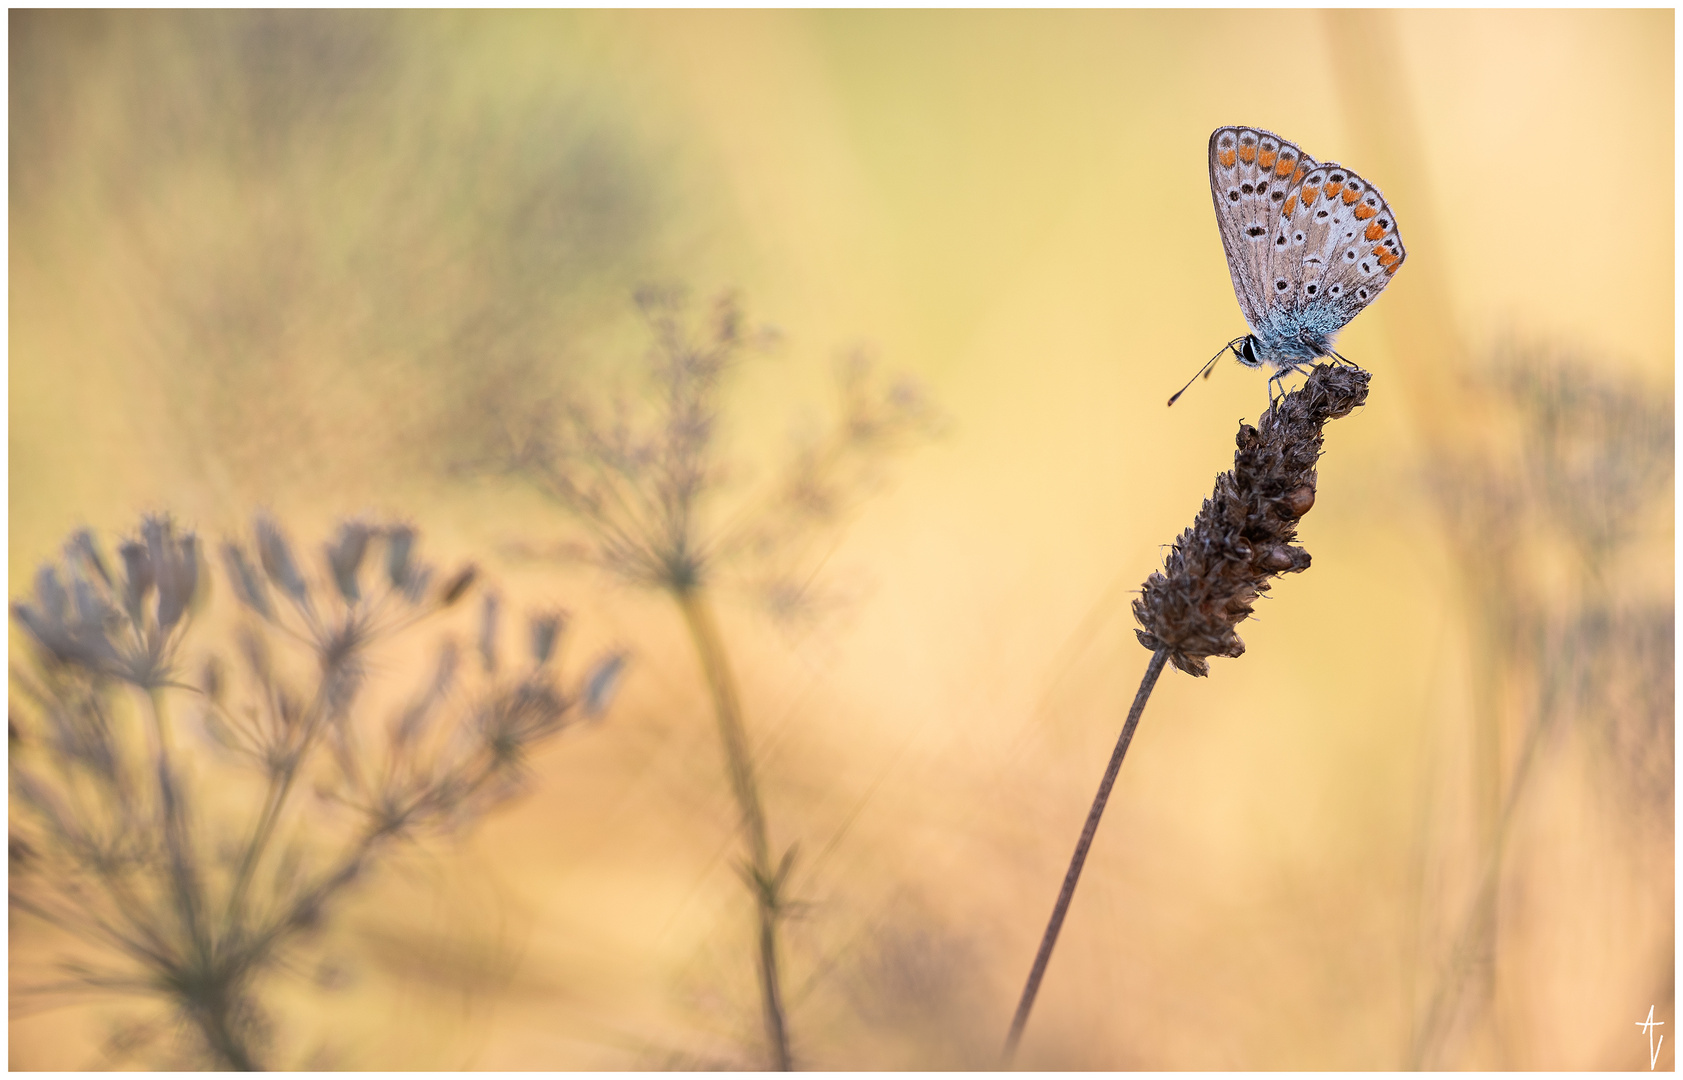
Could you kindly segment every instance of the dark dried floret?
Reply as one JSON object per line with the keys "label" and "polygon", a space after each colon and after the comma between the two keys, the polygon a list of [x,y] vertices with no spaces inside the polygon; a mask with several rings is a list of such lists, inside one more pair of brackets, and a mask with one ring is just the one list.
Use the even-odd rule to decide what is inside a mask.
{"label": "dark dried floret", "polygon": [[442,590],[439,602],[441,607],[450,607],[462,598],[472,586],[477,576],[477,567],[469,564],[456,574],[445,586]]}

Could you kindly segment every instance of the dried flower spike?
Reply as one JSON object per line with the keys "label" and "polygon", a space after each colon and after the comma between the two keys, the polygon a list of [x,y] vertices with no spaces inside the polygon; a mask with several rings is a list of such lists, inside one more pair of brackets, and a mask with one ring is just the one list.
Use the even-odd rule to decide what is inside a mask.
{"label": "dried flower spike", "polygon": [[1297,521],[1313,506],[1324,423],[1346,415],[1365,402],[1370,374],[1352,364],[1316,366],[1303,387],[1274,401],[1256,427],[1240,425],[1234,468],[1218,477],[1214,493],[1204,503],[1191,528],[1176,541],[1166,561],[1166,572],[1153,572],[1133,608],[1144,629],[1136,631],[1141,643],[1153,652],[1079,838],[1008,1033],[1004,1053],[1007,1065],[1015,1054],[1109,796],[1146,703],[1167,661],[1195,677],[1208,674],[1207,656],[1241,656],[1244,646],[1234,630],[1275,575],[1307,569],[1309,553],[1293,545]]}
{"label": "dried flower spike", "polygon": [[1300,390],[1282,397],[1269,408],[1256,427],[1241,425],[1233,470],[1221,474],[1193,524],[1174,544],[1163,571],[1152,573],[1132,608],[1143,629],[1135,632],[1146,649],[1166,648],[1174,666],[1194,676],[1208,675],[1207,656],[1239,657],[1245,648],[1234,627],[1252,612],[1254,601],[1269,588],[1272,577],[1309,568],[1309,552],[1293,545],[1298,521],[1313,505],[1324,423],[1345,416],[1365,402],[1370,374],[1353,366],[1321,365]]}

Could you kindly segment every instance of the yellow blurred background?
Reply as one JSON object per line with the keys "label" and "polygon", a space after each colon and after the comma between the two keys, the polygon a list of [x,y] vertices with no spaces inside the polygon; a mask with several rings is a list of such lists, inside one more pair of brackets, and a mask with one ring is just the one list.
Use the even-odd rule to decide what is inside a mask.
{"label": "yellow blurred background", "polygon": [[[1468,380],[1505,349],[1571,355],[1580,374],[1637,389],[1671,417],[1674,316],[1672,12],[696,12],[466,14],[13,12],[10,18],[10,592],[78,526],[123,532],[145,510],[167,509],[208,536],[231,532],[267,506],[305,543],[353,512],[409,516],[436,557],[479,559],[508,594],[571,607],[577,655],[614,643],[635,657],[614,712],[545,752],[532,793],[470,837],[373,884],[347,917],[348,989],[302,993],[299,1051],[325,1043],[341,1067],[539,1069],[763,1064],[747,900],[732,868],[735,820],[697,662],[670,605],[594,574],[509,554],[567,538],[570,522],[517,485],[452,471],[502,413],[565,387],[616,385],[647,348],[629,296],[647,280],[737,292],[783,344],[734,375],[727,433],[748,479],[826,408],[833,357],[858,342],[923,383],[948,420],[943,436],[904,458],[825,551],[821,573],[843,599],[817,623],[791,630],[720,594],[774,837],[802,850],[785,950],[795,1059],[822,1068],[991,1068],[1092,794],[1146,661],[1127,604],[1232,460],[1234,427],[1266,404],[1263,375],[1226,363],[1169,411],[1162,403],[1220,344],[1244,332],[1210,209],[1205,142],[1219,124],[1256,124],[1359,171],[1385,191],[1409,248],[1408,266],[1338,345],[1374,375],[1367,407],[1329,426],[1317,502],[1300,535],[1316,561],[1239,628],[1249,651],[1198,681],[1170,670],[1148,703],[1017,1060],[1043,1068],[1399,1068],[1410,1062],[1474,895],[1489,801],[1507,791],[1528,730],[1522,664],[1486,682],[1476,573],[1432,496],[1433,462],[1484,454],[1505,423]],[[1457,999],[1423,1063],[1446,1068],[1640,1068],[1648,1049],[1639,1020],[1674,1022],[1671,671],[1638,670],[1664,697],[1661,801],[1632,807],[1587,722],[1548,735],[1505,839],[1494,959]],[[116,1003],[21,1014],[13,1002],[12,1068],[90,1068]],[[1667,477],[1610,572],[1619,602],[1671,605],[1672,497]],[[1545,560],[1531,580],[1549,611],[1574,611],[1576,578]]]}

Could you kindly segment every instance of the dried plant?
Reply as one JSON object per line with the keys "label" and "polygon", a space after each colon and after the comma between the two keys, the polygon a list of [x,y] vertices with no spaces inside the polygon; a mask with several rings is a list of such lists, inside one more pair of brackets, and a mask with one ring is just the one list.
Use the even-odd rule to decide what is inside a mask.
{"label": "dried plant", "polygon": [[799,448],[768,486],[729,497],[731,476],[720,442],[725,378],[745,353],[769,341],[767,332],[751,332],[735,299],[718,299],[705,330],[698,332],[686,318],[686,299],[676,290],[645,289],[635,299],[655,341],[647,361],[647,399],[617,398],[608,409],[577,399],[551,425],[512,435],[502,464],[579,520],[588,532],[587,558],[624,581],[663,592],[677,606],[697,653],[710,694],[747,851],[738,869],[753,897],[758,922],[757,959],[765,1031],[772,1064],[782,1070],[793,1066],[779,965],[778,926],[791,907],[789,878],[796,857],[793,843],[777,851],[762,800],[736,678],[711,599],[720,584],[746,585],[786,608],[804,603],[812,577],[793,571],[802,545],[823,527],[835,524],[874,479],[885,457],[929,435],[936,418],[920,392],[907,380],[879,388],[865,359],[855,355],[841,367],[842,416],[825,434]]}
{"label": "dried plant", "polygon": [[[368,703],[375,658],[390,640],[461,601],[477,581],[473,566],[443,578],[415,557],[416,532],[407,526],[346,523],[324,550],[325,575],[307,575],[277,523],[258,518],[254,548],[230,541],[220,551],[228,582],[247,616],[227,657],[219,635],[198,632],[193,613],[207,575],[200,542],[162,517],[148,517],[113,566],[85,530],[69,538],[63,564],[40,569],[31,600],[14,603],[13,615],[36,647],[35,662],[13,667],[11,782],[11,907],[67,932],[72,946],[57,977],[20,990],[47,996],[128,995],[163,1005],[160,1016],[133,1029],[154,1038],[171,1030],[187,1035],[189,1054],[217,1068],[250,1069],[274,1063],[274,1019],[263,988],[334,911],[337,902],[401,844],[472,823],[517,791],[528,755],[562,729],[603,710],[623,661],[616,655],[600,659],[578,686],[564,687],[555,658],[564,620],[558,612],[533,617],[525,665],[506,674],[497,666],[495,601],[487,599],[479,635],[479,674],[463,673],[459,648],[446,637],[432,671],[402,709],[382,725]],[[214,647],[188,659],[207,638]]]}
{"label": "dried plant", "polygon": [[[1597,373],[1606,366],[1592,358],[1548,347],[1509,345],[1498,350],[1462,391],[1489,408],[1484,439],[1469,450],[1440,449],[1426,473],[1467,596],[1475,646],[1474,797],[1478,831],[1472,898],[1456,922],[1407,1050],[1410,1067],[1429,1067],[1447,1056],[1454,1033],[1492,1019],[1503,869],[1514,821],[1535,779],[1543,749],[1555,732],[1572,725],[1583,731],[1604,765],[1601,776],[1636,824],[1670,833],[1673,797],[1674,603],[1650,594],[1632,561],[1634,543],[1666,494],[1672,474],[1674,427],[1670,393]],[[1519,718],[1518,748],[1506,768],[1500,751],[1503,713]]]}
{"label": "dried plant", "polygon": [[1133,608],[1142,628],[1135,633],[1152,656],[1085,823],[1012,1022],[1004,1051],[1010,1061],[1025,1027],[1108,798],[1145,705],[1166,663],[1195,676],[1207,676],[1210,656],[1238,657],[1245,649],[1235,630],[1276,576],[1308,569],[1309,553],[1294,545],[1298,520],[1313,507],[1324,424],[1353,412],[1366,401],[1369,373],[1353,365],[1316,366],[1304,386],[1273,402],[1256,427],[1241,424],[1233,469],[1218,476],[1213,495],[1205,501],[1192,526],[1178,538],[1166,560],[1165,572],[1152,572]]}

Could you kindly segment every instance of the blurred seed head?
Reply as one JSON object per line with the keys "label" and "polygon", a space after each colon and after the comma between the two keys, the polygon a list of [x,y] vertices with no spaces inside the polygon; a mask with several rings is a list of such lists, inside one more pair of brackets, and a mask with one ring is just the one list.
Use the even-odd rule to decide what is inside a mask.
{"label": "blurred seed head", "polygon": [[[1521,708],[1535,711],[1542,700],[1557,700],[1549,715],[1533,711],[1532,724],[1567,715],[1592,734],[1616,796],[1669,822],[1672,778],[1673,613],[1668,579],[1661,597],[1629,555],[1644,530],[1660,527],[1673,473],[1674,420],[1670,391],[1615,374],[1603,359],[1545,343],[1509,343],[1493,351],[1484,368],[1469,377],[1463,391],[1483,400],[1488,417],[1473,448],[1442,447],[1425,474],[1489,651],[1484,663],[1520,696]],[[1552,697],[1545,687],[1559,682],[1567,692]]]}
{"label": "blurred seed head", "polygon": [[676,286],[647,286],[636,291],[635,301],[652,338],[646,398],[575,399],[557,413],[551,429],[528,431],[511,440],[497,464],[524,477],[579,519],[591,536],[586,557],[632,583],[683,594],[708,586],[724,571],[752,580],[763,576],[747,564],[793,559],[820,527],[833,524],[860,493],[874,484],[884,458],[934,433],[938,421],[923,392],[907,378],[881,385],[868,352],[850,353],[838,367],[839,415],[831,427],[809,435],[772,474],[777,478],[764,489],[727,492],[739,471],[727,462],[721,444],[726,373],[750,350],[766,348],[776,335],[751,329],[739,299],[729,294],[719,297],[701,318],[691,316],[686,291]]}
{"label": "blurred seed head", "polygon": [[326,547],[326,554],[333,578],[341,596],[346,602],[354,604],[362,598],[358,580],[358,574],[374,530],[362,522],[347,522],[341,525],[337,539]]}
{"label": "blurred seed head", "polygon": [[[66,542],[64,565],[41,568],[30,599],[13,604],[20,625],[41,647],[40,664],[14,667],[11,848],[14,910],[61,923],[97,964],[68,967],[94,991],[123,985],[163,999],[209,1061],[223,1065],[254,1063],[270,1049],[264,971],[285,965],[296,942],[334,917],[337,898],[379,865],[392,843],[469,825],[522,790],[531,755],[557,733],[608,708],[624,662],[617,654],[599,660],[571,685],[556,656],[565,618],[555,609],[528,618],[529,665],[505,675],[495,661],[502,604],[492,595],[480,609],[481,669],[463,675],[458,644],[446,637],[407,705],[385,720],[383,740],[364,685],[390,671],[363,661],[370,649],[458,603],[478,578],[470,565],[435,592],[415,588],[430,576],[416,561],[413,529],[351,522],[324,544],[320,577],[307,577],[278,521],[261,517],[254,526],[256,561],[234,540],[222,546],[222,563],[247,618],[226,643],[203,635],[196,688],[169,680],[170,660],[192,631],[189,602],[201,583],[195,539],[154,516],[122,550],[123,578],[115,580],[90,534],[76,534]],[[260,782],[215,787],[252,795],[250,814],[215,815],[221,797],[206,794],[217,767],[250,770]],[[340,814],[285,795],[303,777]],[[121,681],[145,688],[153,708],[128,708]],[[380,541],[388,543],[384,574],[362,573]],[[168,716],[179,703],[199,722],[178,727]],[[288,653],[319,662],[289,663]]]}
{"label": "blurred seed head", "polygon": [[260,515],[256,520],[254,527],[261,564],[272,583],[296,603],[301,603],[306,599],[307,587],[293,558],[290,545],[278,525],[268,515]]}
{"label": "blurred seed head", "polygon": [[157,686],[170,679],[181,625],[200,587],[197,538],[190,532],[178,537],[169,518],[153,516],[142,519],[139,540],[126,541],[120,548],[126,574],[120,588],[114,581],[91,535],[81,531],[67,540],[62,578],[59,567],[45,565],[35,574],[33,603],[13,602],[12,613],[29,636],[57,663],[79,668],[90,674],[113,677],[145,687]]}

